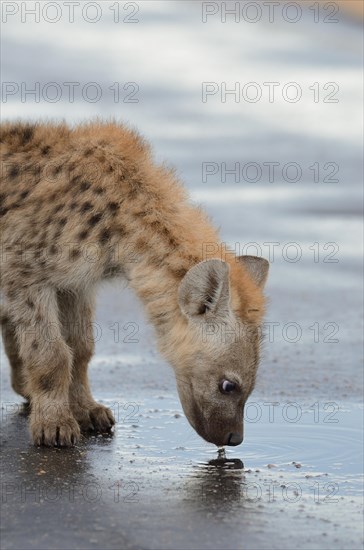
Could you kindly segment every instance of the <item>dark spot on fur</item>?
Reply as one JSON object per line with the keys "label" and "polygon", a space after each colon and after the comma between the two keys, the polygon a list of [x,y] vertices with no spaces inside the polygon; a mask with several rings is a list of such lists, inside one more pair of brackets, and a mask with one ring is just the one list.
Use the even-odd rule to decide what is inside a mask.
{"label": "dark spot on fur", "polygon": [[53,244],[53,246],[52,244],[50,248],[49,251],[50,249],[50,254],[54,255],[58,253],[59,249],[58,250],[58,246],[57,246]]}
{"label": "dark spot on fur", "polygon": [[104,193],[104,189],[101,187],[99,186],[94,189],[95,194],[102,195]]}
{"label": "dark spot on fur", "polygon": [[8,211],[10,209],[2,207],[0,209],[0,216],[4,216]]}
{"label": "dark spot on fur", "polygon": [[108,242],[110,238],[110,232],[108,229],[104,229],[100,234],[99,239],[102,244],[104,244]]}
{"label": "dark spot on fur", "polygon": [[158,232],[161,236],[167,240],[170,246],[174,248],[178,246],[179,242],[179,240],[173,235],[172,234],[169,229],[164,226],[163,225],[159,220],[155,220],[150,224],[153,229]]}
{"label": "dark spot on fur", "polygon": [[12,178],[16,178],[18,176],[19,172],[19,167],[15,165],[12,165],[10,168],[9,173],[9,177]]}
{"label": "dark spot on fur", "polygon": [[22,144],[24,145],[30,141],[33,138],[34,132],[35,127],[30,125],[29,125],[24,128],[23,127],[22,138]]}
{"label": "dark spot on fur", "polygon": [[74,185],[77,185],[79,182],[80,184],[81,176],[77,175],[71,177],[71,174],[73,168],[70,167],[69,172],[70,178],[71,178],[70,183]]}
{"label": "dark spot on fur", "polygon": [[63,217],[58,220],[58,224],[60,227],[64,227],[62,226],[66,225],[67,221],[67,218],[65,217]]}
{"label": "dark spot on fur", "polygon": [[78,206],[78,203],[76,202],[72,202],[70,205],[70,209],[73,210]]}
{"label": "dark spot on fur", "polygon": [[23,191],[20,195],[20,199],[22,199],[22,200],[26,198],[28,196],[29,192],[30,191]]}
{"label": "dark spot on fur", "polygon": [[60,165],[58,166],[56,166],[53,170],[53,174],[54,176],[58,175],[61,170],[62,170],[62,166]]}
{"label": "dark spot on fur", "polygon": [[172,269],[173,274],[178,278],[183,278],[187,272],[187,269],[185,268],[174,268],[176,269]]}
{"label": "dark spot on fur", "polygon": [[33,350],[37,350],[39,346],[37,342],[35,341],[33,341],[31,346]]}
{"label": "dark spot on fur", "polygon": [[125,227],[121,226],[120,225],[117,229],[117,231],[118,235],[122,237],[122,236],[126,236],[128,233],[128,232]]}
{"label": "dark spot on fur", "polygon": [[29,308],[33,309],[35,305],[34,304],[33,299],[32,301],[29,297],[28,299],[27,297],[26,304]]}
{"label": "dark spot on fur", "polygon": [[41,154],[45,156],[48,155],[48,154],[51,149],[52,148],[48,145],[44,146],[41,150]]}
{"label": "dark spot on fur", "polygon": [[93,215],[89,218],[88,222],[90,226],[94,226],[100,221],[102,217],[102,213],[98,213]]}
{"label": "dark spot on fur", "polygon": [[2,204],[6,198],[6,195],[3,193],[1,193],[0,196],[0,204]]}
{"label": "dark spot on fur", "polygon": [[70,253],[70,256],[72,260],[74,260],[80,257],[81,253],[79,249],[72,249]]}
{"label": "dark spot on fur", "polygon": [[80,187],[81,192],[87,191],[89,188],[90,190],[91,184],[88,182],[82,182],[80,186]]}
{"label": "dark spot on fur", "polygon": [[89,148],[85,150],[84,155],[86,157],[90,156],[92,154],[93,150],[92,148]]}
{"label": "dark spot on fur", "polygon": [[179,243],[178,244],[178,240],[173,237],[169,237],[168,241],[171,247],[175,248],[177,247]]}
{"label": "dark spot on fur", "polygon": [[116,212],[119,208],[119,205],[115,202],[111,202],[107,204],[107,208],[112,212]]}
{"label": "dark spot on fur", "polygon": [[61,209],[62,211],[62,209],[64,205],[62,204],[60,204],[56,206],[53,210],[53,214],[55,214],[59,212]]}
{"label": "dark spot on fur", "polygon": [[87,202],[83,203],[80,209],[81,214],[82,213],[86,212],[90,210],[92,210],[93,206],[88,200]]}
{"label": "dark spot on fur", "polygon": [[25,145],[33,138],[35,126],[31,124],[23,123],[16,123],[10,128],[6,131],[3,131],[1,137],[1,141],[4,142],[10,138],[14,138],[17,140],[17,144],[21,146]]}
{"label": "dark spot on fur", "polygon": [[78,236],[79,239],[81,240],[85,239],[88,235],[89,234],[89,230],[87,229],[82,231],[81,231]]}

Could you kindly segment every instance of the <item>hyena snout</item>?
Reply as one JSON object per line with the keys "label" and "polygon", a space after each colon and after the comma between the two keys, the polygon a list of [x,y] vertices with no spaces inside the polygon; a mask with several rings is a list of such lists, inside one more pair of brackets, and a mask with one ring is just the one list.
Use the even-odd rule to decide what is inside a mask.
{"label": "hyena snout", "polygon": [[228,437],[226,445],[231,446],[236,446],[241,444],[242,442],[244,437],[242,433],[230,433]]}
{"label": "hyena snout", "polygon": [[242,419],[238,421],[235,419],[227,419],[223,422],[219,421],[217,422],[212,419],[208,424],[204,437],[208,441],[219,447],[222,446],[236,446],[242,444],[244,437],[244,433]]}
{"label": "hyena snout", "polygon": [[242,422],[236,422],[236,420],[231,421],[228,419],[224,422],[216,421],[216,418],[211,418],[206,424],[203,422],[199,425],[197,430],[199,434],[207,441],[214,444],[219,447],[224,446],[236,446],[242,444],[244,437]]}

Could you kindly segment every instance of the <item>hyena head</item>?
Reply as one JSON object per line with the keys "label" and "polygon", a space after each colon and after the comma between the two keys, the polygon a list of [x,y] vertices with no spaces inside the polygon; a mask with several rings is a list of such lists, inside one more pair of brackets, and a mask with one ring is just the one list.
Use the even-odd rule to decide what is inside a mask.
{"label": "hyena head", "polygon": [[[202,261],[189,270],[180,284],[178,298],[180,310],[187,320],[184,324],[185,334],[173,362],[179,395],[185,413],[190,423],[200,436],[207,441],[219,446],[240,444],[243,440],[243,425],[244,405],[254,386],[259,357],[260,333],[260,324],[264,301],[262,290],[268,273],[269,263],[264,259],[251,256],[236,257],[237,263],[232,269],[227,262],[217,259]],[[239,293],[244,297],[244,292],[253,295],[246,297],[245,307],[241,307],[242,301],[236,288],[239,283],[249,287]]]}

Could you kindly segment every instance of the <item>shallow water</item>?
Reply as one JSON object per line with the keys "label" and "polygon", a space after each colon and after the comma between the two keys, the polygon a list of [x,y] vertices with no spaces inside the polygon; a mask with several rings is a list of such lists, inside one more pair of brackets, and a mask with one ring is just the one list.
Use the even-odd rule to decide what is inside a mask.
{"label": "shallow water", "polygon": [[[8,404],[3,412],[3,441],[5,472],[3,484],[4,511],[10,519],[3,533],[7,548],[37,548],[61,548],[54,538],[39,541],[39,521],[47,522],[47,531],[78,544],[80,548],[117,548],[122,536],[125,548],[291,548],[293,535],[302,548],[342,548],[359,548],[361,537],[362,477],[362,406],[343,402],[333,416],[315,406],[310,411],[307,405],[296,403],[303,413],[301,419],[294,424],[281,414],[285,406],[274,408],[275,417],[263,414],[259,421],[246,421],[245,441],[241,446],[225,449],[226,456],[196,436],[184,418],[175,395],[148,390],[141,401],[131,394],[127,403],[104,400],[115,412],[118,420],[114,435],[86,437],[75,449],[67,450],[34,448],[29,446],[25,416],[11,411]],[[15,516],[20,523],[23,518],[33,517],[27,536],[12,543]],[[270,411],[263,401],[254,401],[251,410]],[[62,530],[71,522],[70,533]],[[81,519],[76,526],[74,513]]]}

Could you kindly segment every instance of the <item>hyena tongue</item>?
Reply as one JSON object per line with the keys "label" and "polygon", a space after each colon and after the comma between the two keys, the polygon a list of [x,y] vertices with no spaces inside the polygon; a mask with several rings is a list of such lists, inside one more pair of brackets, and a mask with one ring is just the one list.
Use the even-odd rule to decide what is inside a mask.
{"label": "hyena tongue", "polygon": [[218,450],[218,459],[221,460],[225,460],[226,458],[226,456],[225,447],[219,447]]}

